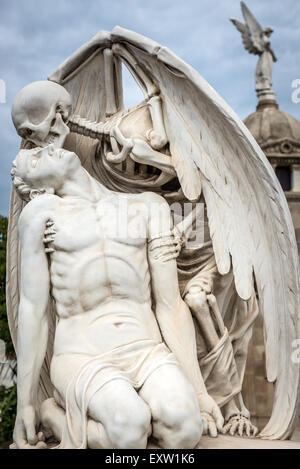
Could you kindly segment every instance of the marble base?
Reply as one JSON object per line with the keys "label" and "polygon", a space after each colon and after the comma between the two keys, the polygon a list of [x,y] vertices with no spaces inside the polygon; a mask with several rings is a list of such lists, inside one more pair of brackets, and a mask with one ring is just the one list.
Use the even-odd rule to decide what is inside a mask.
{"label": "marble base", "polygon": [[200,449],[296,449],[300,450],[300,442],[291,441],[287,440],[264,440],[256,438],[244,438],[236,437],[225,435],[220,435],[216,438],[212,438],[207,436],[203,436],[200,443],[198,447]]}

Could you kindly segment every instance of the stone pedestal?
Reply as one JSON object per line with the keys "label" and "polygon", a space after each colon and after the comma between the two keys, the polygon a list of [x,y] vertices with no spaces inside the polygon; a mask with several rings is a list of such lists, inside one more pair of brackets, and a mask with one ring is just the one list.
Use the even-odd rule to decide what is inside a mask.
{"label": "stone pedestal", "polygon": [[276,441],[264,440],[256,438],[246,438],[234,437],[226,435],[220,435],[216,438],[211,438],[207,436],[202,437],[200,444],[198,448],[201,449],[296,449],[300,450],[300,442],[287,441],[277,440]]}

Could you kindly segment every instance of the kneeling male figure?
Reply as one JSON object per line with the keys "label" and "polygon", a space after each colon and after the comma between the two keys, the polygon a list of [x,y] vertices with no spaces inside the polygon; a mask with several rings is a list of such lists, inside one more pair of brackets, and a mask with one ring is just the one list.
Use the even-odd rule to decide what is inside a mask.
{"label": "kneeling male figure", "polygon": [[[206,391],[197,361],[195,335],[191,313],[179,294],[176,264],[177,247],[173,237],[170,210],[163,198],[153,193],[133,194],[118,194],[108,190],[86,172],[76,154],[61,149],[56,150],[51,145],[43,149],[21,150],[14,163],[12,174],[15,187],[23,198],[31,199],[21,214],[19,224],[21,251],[21,292],[19,310],[18,349],[18,410],[14,434],[15,444],[20,448],[41,446],[36,431],[41,417],[43,425],[51,429],[63,448],[146,448],[148,436],[152,434],[162,448],[194,448],[200,440],[204,422],[212,434],[222,427],[223,421],[219,408]],[[54,390],[54,397],[44,402],[40,410],[35,407],[40,373],[47,346],[48,329],[47,305],[50,291],[56,303],[57,320],[51,369],[51,380]]]}

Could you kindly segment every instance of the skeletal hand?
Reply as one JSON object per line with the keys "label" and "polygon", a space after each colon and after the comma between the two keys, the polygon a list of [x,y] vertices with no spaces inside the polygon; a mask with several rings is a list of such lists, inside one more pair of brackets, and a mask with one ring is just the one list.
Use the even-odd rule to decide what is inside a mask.
{"label": "skeletal hand", "polygon": [[207,276],[207,277],[203,275],[202,277],[197,278],[197,286],[194,287],[193,285],[191,288],[191,293],[193,293],[194,291],[195,288],[195,294],[197,288],[197,291],[202,291],[206,293],[207,295],[211,294],[213,286],[213,278],[212,280],[211,276]]}
{"label": "skeletal hand", "polygon": [[245,416],[241,413],[231,416],[225,426],[223,428],[221,433],[226,434],[233,436],[237,434],[241,437],[246,435],[248,437],[252,436],[254,437],[258,434],[258,429],[251,423],[250,419]]}
{"label": "skeletal hand", "polygon": [[160,234],[150,241],[150,249],[149,247],[150,252],[155,252],[154,257],[155,260],[160,260],[166,262],[170,260],[175,259],[179,256],[181,249],[183,241],[179,234],[174,230],[173,232],[163,233]]}
{"label": "skeletal hand", "polygon": [[213,437],[217,437],[218,434],[222,429],[224,423],[224,419],[218,406],[211,396],[207,394],[199,395],[199,403],[200,409],[203,425],[203,435],[207,434]]}
{"label": "skeletal hand", "polygon": [[54,223],[52,220],[48,220],[46,224],[46,228],[44,234],[43,242],[45,246],[45,252],[48,254],[50,254],[54,252],[56,250],[50,245],[54,242],[56,231],[54,228]]}

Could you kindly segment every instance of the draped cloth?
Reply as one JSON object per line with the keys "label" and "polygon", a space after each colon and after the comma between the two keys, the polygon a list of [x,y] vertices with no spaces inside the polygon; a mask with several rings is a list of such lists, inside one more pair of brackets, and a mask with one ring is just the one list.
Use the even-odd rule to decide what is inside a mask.
{"label": "draped cloth", "polygon": [[204,223],[204,243],[197,248],[183,248],[177,260],[180,291],[184,298],[191,287],[201,287],[203,280],[211,281],[213,293],[217,300],[218,305],[225,327],[225,332],[213,350],[203,352],[203,341],[198,323],[194,320],[196,332],[198,359],[202,375],[207,389],[209,393],[221,408],[241,391],[246,364],[248,345],[251,338],[253,325],[258,313],[258,306],[254,289],[251,298],[247,301],[242,300],[236,293],[232,272],[223,276],[219,275],[207,223]]}
{"label": "draped cloth", "polygon": [[[148,377],[157,369],[166,364],[180,366],[175,357],[168,349],[164,343],[158,343],[153,340],[141,340],[118,347],[110,351],[97,356],[68,356],[62,355],[54,358],[53,366],[60,369],[63,375],[65,367],[78,366],[66,388],[58,384],[58,395],[64,395],[65,419],[61,443],[55,449],[87,449],[88,410],[90,399],[107,384],[115,380],[124,380],[131,384],[136,390],[140,389]],[[66,382],[61,374],[60,382]]]}

